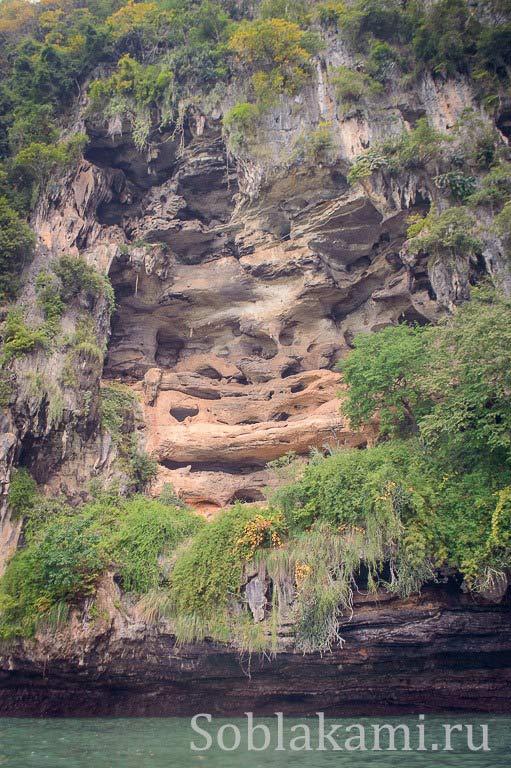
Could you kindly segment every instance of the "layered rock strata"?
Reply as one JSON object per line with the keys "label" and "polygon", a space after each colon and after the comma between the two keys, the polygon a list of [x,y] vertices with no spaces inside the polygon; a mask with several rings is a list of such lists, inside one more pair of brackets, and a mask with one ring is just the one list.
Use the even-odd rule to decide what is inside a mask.
{"label": "layered rock strata", "polygon": [[394,714],[457,711],[496,713],[511,711],[511,605],[478,605],[444,588],[426,589],[422,596],[401,601],[382,596],[378,602],[359,596],[353,618],[342,622],[341,631],[346,643],[328,654],[299,655],[284,645],[277,657],[238,655],[231,649],[209,643],[178,648],[170,631],[162,627],[150,629],[141,621],[126,622],[114,611],[115,619],[91,632],[78,623],[72,635],[41,637],[36,647],[29,643],[3,648],[0,657],[0,714],[42,716],[83,715],[192,715],[202,711],[217,715],[241,715],[248,710],[265,716],[280,711],[290,715],[309,714],[390,716]]}

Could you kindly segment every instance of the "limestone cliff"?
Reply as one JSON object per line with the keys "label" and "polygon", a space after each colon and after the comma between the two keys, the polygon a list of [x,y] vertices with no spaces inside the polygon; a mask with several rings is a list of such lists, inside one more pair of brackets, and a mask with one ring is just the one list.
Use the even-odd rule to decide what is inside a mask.
{"label": "limestone cliff", "polygon": [[[11,466],[27,466],[48,492],[62,492],[75,503],[86,497],[90,479],[126,481],[117,448],[100,422],[99,388],[114,379],[129,385],[141,398],[135,418],[139,445],[158,461],[159,471],[150,491],[156,495],[167,482],[188,503],[209,516],[235,501],[264,501],[264,489],[274,480],[266,464],[292,451],[305,457],[312,447],[366,446],[377,436],[373,426],[355,433],[338,410],[343,378],[333,367],[350,350],[355,333],[376,331],[390,324],[434,322],[469,295],[471,283],[485,273],[508,289],[511,281],[504,243],[496,236],[486,238],[481,256],[436,263],[425,254],[411,256],[405,241],[409,213],[425,213],[441,196],[429,170],[420,167],[395,175],[382,168],[353,186],[345,178],[357,157],[386,138],[412,130],[421,118],[448,135],[470,109],[485,126],[497,127],[503,147],[509,138],[504,108],[495,120],[481,109],[472,82],[461,74],[447,79],[424,73],[417,88],[406,90],[394,82],[379,99],[347,112],[339,103],[326,73],[337,66],[356,66],[348,47],[333,33],[315,60],[312,81],[297,96],[285,96],[262,116],[251,143],[233,147],[221,118],[236,101],[240,84],[234,81],[214,106],[198,99],[186,107],[181,126],[161,132],[155,124],[146,147],[138,150],[130,123],[116,124],[88,112],[86,96],[76,107],[70,132],[84,131],[89,139],[81,162],[39,200],[32,222],[39,240],[20,301],[36,321],[41,314],[34,295],[35,276],[55,258],[67,254],[78,256],[111,278],[117,306],[110,325],[105,297],[66,311],[62,326],[71,335],[83,310],[92,318],[98,343],[108,344],[104,366],[78,354],[73,387],[61,381],[67,355],[60,349],[32,354],[11,365],[17,385],[2,418],[2,492],[5,501]],[[412,653],[419,674],[412,688],[401,679],[407,704],[429,706],[438,687],[441,706],[457,705],[458,671],[433,687],[430,669],[441,670],[444,657],[463,650],[467,670],[476,669],[468,696],[483,708],[498,710],[510,706],[504,682],[510,608],[442,594],[388,608],[375,605],[360,611],[346,633],[347,657],[340,649],[332,657],[305,662],[289,649],[270,670],[264,661],[248,685],[253,704],[266,712],[260,697],[290,695],[301,712],[317,690],[317,674],[324,691],[321,705],[342,711],[348,701],[331,680],[340,664],[349,666],[349,690],[366,712],[368,688],[376,688],[383,709],[388,676]],[[122,616],[109,595],[110,618],[99,634],[86,619],[48,652],[48,637],[4,652],[4,711],[39,712],[46,652],[52,656],[48,669],[55,675],[46,712],[63,713],[56,699],[75,692],[74,675],[93,696],[107,689],[121,690],[119,712],[133,710],[125,701],[149,680],[157,698],[136,711],[159,712],[160,698],[167,712],[181,711],[183,692],[193,682],[195,697],[210,696],[215,675],[230,680],[232,700],[221,711],[240,711],[247,685],[227,650],[208,646],[177,652],[167,629],[148,628],[129,607]],[[16,548],[20,527],[4,504],[0,544],[3,561]],[[313,133],[327,124],[328,147],[316,152]],[[495,671],[476,672],[482,647]],[[276,692],[268,681],[276,673],[287,683]],[[431,695],[427,702],[419,691],[427,682]],[[494,704],[480,690],[491,685]],[[486,637],[486,628],[497,623],[501,629]],[[366,679],[362,686],[358,671],[363,660]],[[296,666],[300,666],[301,685],[296,684]],[[89,713],[93,705],[74,708]],[[162,673],[163,656],[170,660]]]}
{"label": "limestone cliff", "polygon": [[[289,97],[262,120],[256,145],[236,157],[226,148],[219,111],[205,114],[199,106],[189,107],[181,133],[155,134],[147,150],[137,151],[128,124],[112,136],[106,123],[78,117],[75,128],[84,127],[90,140],[82,164],[39,204],[34,221],[40,244],[29,274],[35,275],[57,255],[77,254],[111,276],[118,307],[108,330],[101,306],[89,308],[101,338],[110,334],[103,378],[127,381],[143,394],[146,445],[162,467],[156,488],[168,480],[189,501],[214,511],[234,499],[258,500],[268,479],[265,464],[291,450],[304,455],[311,446],[365,444],[372,435],[354,436],[340,416],[338,404],[339,375],[328,372],[349,349],[354,335],[403,320],[420,323],[433,320],[468,295],[470,280],[484,271],[505,282],[509,280],[502,242],[488,241],[481,263],[428,264],[427,255],[411,258],[403,248],[409,211],[423,211],[439,194],[427,172],[413,171],[396,178],[382,172],[351,188],[345,178],[353,158],[385,135],[410,130],[420,115],[447,132],[469,107],[478,111],[468,80],[435,81],[426,74],[418,92],[392,91],[379,106],[345,115],[336,105],[323,68],[347,60],[337,41],[318,64],[314,84],[294,100]],[[66,405],[61,421],[48,427],[42,413],[21,393],[5,426],[17,448],[5,447],[22,464],[27,453],[40,476],[54,486],[64,479],[70,491],[83,486],[86,477],[102,472],[108,447],[99,433],[97,409],[90,409],[85,421],[75,392],[64,391]],[[325,157],[313,158],[304,148],[305,139],[321,121],[328,120],[333,143]],[[55,352],[49,360],[20,362],[20,379],[40,368],[55,381],[63,356]],[[84,368],[84,383],[96,398],[99,373]],[[33,301],[33,283],[29,280],[21,301]],[[72,417],[81,422],[76,428],[63,430]],[[65,439],[66,448],[48,446]]]}

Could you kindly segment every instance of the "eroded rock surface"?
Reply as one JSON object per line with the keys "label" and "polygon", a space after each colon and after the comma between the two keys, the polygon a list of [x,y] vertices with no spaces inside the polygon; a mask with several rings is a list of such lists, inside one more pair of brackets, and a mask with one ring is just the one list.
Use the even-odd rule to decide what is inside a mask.
{"label": "eroded rock surface", "polygon": [[169,628],[164,626],[149,628],[142,620],[122,618],[112,603],[113,620],[94,625],[76,621],[73,635],[52,633],[38,638],[38,643],[4,644],[0,656],[0,714],[9,716],[108,715],[193,715],[199,712],[234,716],[248,711],[272,717],[277,710],[290,714],[311,714],[322,711],[330,715],[366,716],[454,711],[505,713],[511,709],[511,611],[509,605],[478,604],[442,588],[428,588],[420,595],[402,601],[381,594],[377,602],[362,595],[357,599],[353,617],[343,621],[340,628],[346,644],[326,655],[295,653],[284,641],[278,657],[238,655],[231,649],[208,642],[179,648]]}
{"label": "eroded rock surface", "polygon": [[[405,213],[382,190],[372,198],[360,189],[353,191],[345,181],[346,164],[289,171],[287,177],[269,181],[255,200],[237,190],[244,179],[233,175],[213,124],[204,135],[195,135],[169,172],[169,178],[145,191],[139,183],[136,211],[131,196],[124,212],[119,202],[115,207],[115,228],[120,225],[132,244],[120,248],[109,269],[118,299],[104,376],[130,381],[144,393],[147,448],[161,466],[154,493],[167,481],[189,502],[209,512],[235,500],[259,501],[269,480],[265,464],[291,451],[304,455],[313,447],[366,445],[374,433],[354,434],[338,411],[341,377],[331,369],[348,350],[357,331],[373,331],[402,319],[423,322],[437,318],[441,312],[423,262],[406,263],[400,253],[405,237]],[[410,181],[405,204],[424,206],[420,179]],[[103,209],[103,221],[114,222],[108,206]]]}

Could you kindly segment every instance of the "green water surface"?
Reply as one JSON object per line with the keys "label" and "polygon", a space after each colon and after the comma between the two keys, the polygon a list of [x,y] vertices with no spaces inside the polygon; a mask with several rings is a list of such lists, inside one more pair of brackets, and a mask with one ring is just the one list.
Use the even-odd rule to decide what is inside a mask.
{"label": "green water surface", "polygon": [[[193,740],[197,746],[204,746],[207,739],[193,732],[189,718],[92,719],[0,719],[0,765],[12,768],[171,768],[188,768],[204,766],[211,768],[266,768],[272,766],[296,766],[300,768],[322,768],[328,766],[363,768],[369,766],[415,768],[511,768],[511,718],[480,715],[444,715],[425,718],[426,745],[438,744],[437,751],[416,752],[417,717],[361,719],[335,718],[326,720],[326,726],[341,724],[342,729],[355,723],[364,726],[368,751],[318,751],[318,723],[316,718],[285,719],[282,730],[284,751],[274,751],[277,744],[277,724],[275,718],[256,719],[255,723],[268,724],[272,740],[269,748],[263,752],[248,751],[247,720],[242,718],[228,720],[214,718],[211,724],[201,721],[200,726],[209,732],[213,740],[213,748],[204,752],[195,752],[190,748]],[[385,723],[409,725],[413,751],[399,751],[404,742],[398,737],[395,743],[398,751],[387,751],[388,743],[382,734],[380,752],[373,751],[372,725]],[[470,752],[465,732],[453,735],[453,752],[444,752],[444,724],[473,724],[474,744],[480,744],[480,724],[488,724],[488,752]],[[241,744],[235,751],[224,752],[216,743],[217,730],[228,722],[240,728]],[[290,751],[290,739],[298,732],[290,730],[297,724],[307,725],[310,729],[312,751]],[[233,746],[231,726],[225,730],[225,745]],[[348,734],[341,730],[338,742],[343,746]],[[261,746],[261,740],[254,736],[254,746]]]}

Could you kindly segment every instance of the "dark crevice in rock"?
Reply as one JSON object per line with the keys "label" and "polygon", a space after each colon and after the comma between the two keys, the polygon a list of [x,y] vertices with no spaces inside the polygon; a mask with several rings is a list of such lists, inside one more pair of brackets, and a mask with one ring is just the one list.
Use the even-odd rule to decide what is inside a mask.
{"label": "dark crevice in rock", "polygon": [[156,344],[155,363],[161,367],[172,367],[176,365],[179,359],[181,353],[185,346],[184,340],[175,336],[169,331],[163,328],[157,332],[156,339]]}
{"label": "dark crevice in rock", "polygon": [[203,366],[205,367],[198,368],[196,372],[199,375],[210,379],[217,380],[221,380],[222,378],[221,374],[214,368],[210,366]]}
{"label": "dark crevice in rock", "polygon": [[186,419],[195,417],[199,412],[198,407],[193,407],[177,406],[170,409],[170,415],[179,422],[182,422]]}
{"label": "dark crevice in rock", "polygon": [[288,365],[282,370],[281,374],[281,378],[287,378],[296,375],[302,371],[302,367],[300,361],[295,362]]}
{"label": "dark crevice in rock", "polygon": [[496,120],[497,127],[506,138],[511,140],[511,110],[503,110],[499,115]]}
{"label": "dark crevice in rock", "polygon": [[243,488],[236,491],[230,498],[227,503],[230,505],[237,502],[248,503],[253,503],[259,501],[264,501],[264,496],[262,492],[256,489],[248,488],[249,489]]}
{"label": "dark crevice in rock", "polygon": [[165,459],[159,462],[161,465],[170,470],[187,469],[192,473],[199,472],[210,472],[214,473],[218,472],[235,475],[247,475],[259,471],[265,466],[264,462],[256,463],[243,463],[240,459],[240,463],[236,463],[227,461],[197,462],[174,461],[169,459]]}

